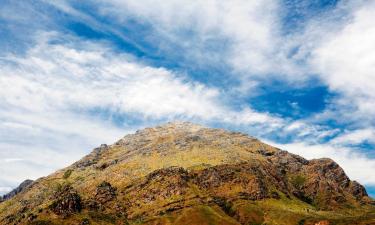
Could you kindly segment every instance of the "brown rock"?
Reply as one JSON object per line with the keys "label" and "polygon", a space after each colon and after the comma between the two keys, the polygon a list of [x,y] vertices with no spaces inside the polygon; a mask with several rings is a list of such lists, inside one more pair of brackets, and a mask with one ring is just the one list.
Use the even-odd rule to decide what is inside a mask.
{"label": "brown rock", "polygon": [[101,204],[104,204],[116,198],[116,193],[117,189],[111,186],[111,184],[105,181],[102,182],[102,183],[97,186],[95,197],[95,200]]}
{"label": "brown rock", "polygon": [[77,193],[71,186],[67,185],[63,187],[62,188],[62,189],[58,191],[54,194],[54,199],[55,199],[49,208],[57,215],[61,216],[66,217],[72,214],[80,212],[82,208],[81,199],[79,195]]}

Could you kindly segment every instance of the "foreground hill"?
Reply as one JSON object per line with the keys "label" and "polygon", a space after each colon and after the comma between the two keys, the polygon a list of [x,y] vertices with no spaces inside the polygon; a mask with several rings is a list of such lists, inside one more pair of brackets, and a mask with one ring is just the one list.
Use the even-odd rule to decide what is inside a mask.
{"label": "foreground hill", "polygon": [[35,181],[15,196],[0,204],[0,224],[180,224],[209,225],[270,224],[375,224],[375,209],[373,200],[369,198],[364,187],[355,181],[351,181],[340,166],[330,159],[321,159],[307,160],[299,156],[272,147],[244,134],[217,129],[211,129],[189,123],[169,123],[163,126],[141,130],[126,136],[112,145],[102,145],[79,161],[68,167]]}

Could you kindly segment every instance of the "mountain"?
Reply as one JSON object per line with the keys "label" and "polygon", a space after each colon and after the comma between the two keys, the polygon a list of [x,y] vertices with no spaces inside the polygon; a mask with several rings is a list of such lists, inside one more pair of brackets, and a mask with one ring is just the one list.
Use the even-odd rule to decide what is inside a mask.
{"label": "mountain", "polygon": [[356,181],[351,181],[340,166],[329,158],[309,160],[265,144],[258,140],[245,134],[218,129],[213,129],[185,122],[178,122],[152,128],[147,128],[128,135],[111,145],[102,145],[80,160],[68,167],[35,181],[20,193],[0,204],[0,224],[161,224],[196,225],[283,224],[287,225],[318,224],[375,224],[375,203],[367,194],[365,188]]}
{"label": "mountain", "polygon": [[31,180],[26,180],[24,181],[17,187],[8,193],[2,196],[4,197],[0,198],[0,202],[3,201],[4,201],[13,197],[17,194],[24,190],[25,189],[32,184],[33,181]]}

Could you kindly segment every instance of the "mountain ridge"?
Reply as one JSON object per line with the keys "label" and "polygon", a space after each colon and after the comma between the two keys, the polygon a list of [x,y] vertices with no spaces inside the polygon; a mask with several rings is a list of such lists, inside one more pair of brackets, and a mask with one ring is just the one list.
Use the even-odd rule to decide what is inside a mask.
{"label": "mountain ridge", "polygon": [[9,192],[0,197],[0,202],[7,200],[13,197],[22,191],[30,185],[32,184],[33,180],[32,180],[27,179],[22,182],[15,188]]}
{"label": "mountain ridge", "polygon": [[[28,188],[13,198],[0,204],[0,221],[5,224],[196,224],[313,224],[320,221],[345,221],[340,224],[350,224],[355,220],[368,224],[375,222],[373,200],[369,198],[364,187],[357,182],[349,179],[342,168],[331,159],[317,159],[309,160],[263,143],[257,139],[242,133],[210,128],[186,122],[175,122],[152,128],[146,128],[125,136],[111,145],[103,144],[75,163],[46,177],[38,179]],[[289,216],[283,219],[284,214]]]}

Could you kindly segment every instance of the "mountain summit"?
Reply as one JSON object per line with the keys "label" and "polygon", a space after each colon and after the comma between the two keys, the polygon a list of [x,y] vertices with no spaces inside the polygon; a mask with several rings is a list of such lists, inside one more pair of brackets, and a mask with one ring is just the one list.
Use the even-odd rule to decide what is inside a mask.
{"label": "mountain summit", "polygon": [[275,224],[375,224],[375,209],[373,200],[369,198],[364,187],[355,181],[351,181],[340,166],[329,158],[309,160],[265,144],[258,140],[245,134],[218,129],[213,129],[185,122],[178,122],[152,128],[147,128],[128,135],[111,145],[102,145],[80,160],[68,167],[35,181],[13,197],[0,204],[0,224],[159,224],[196,225]]}

